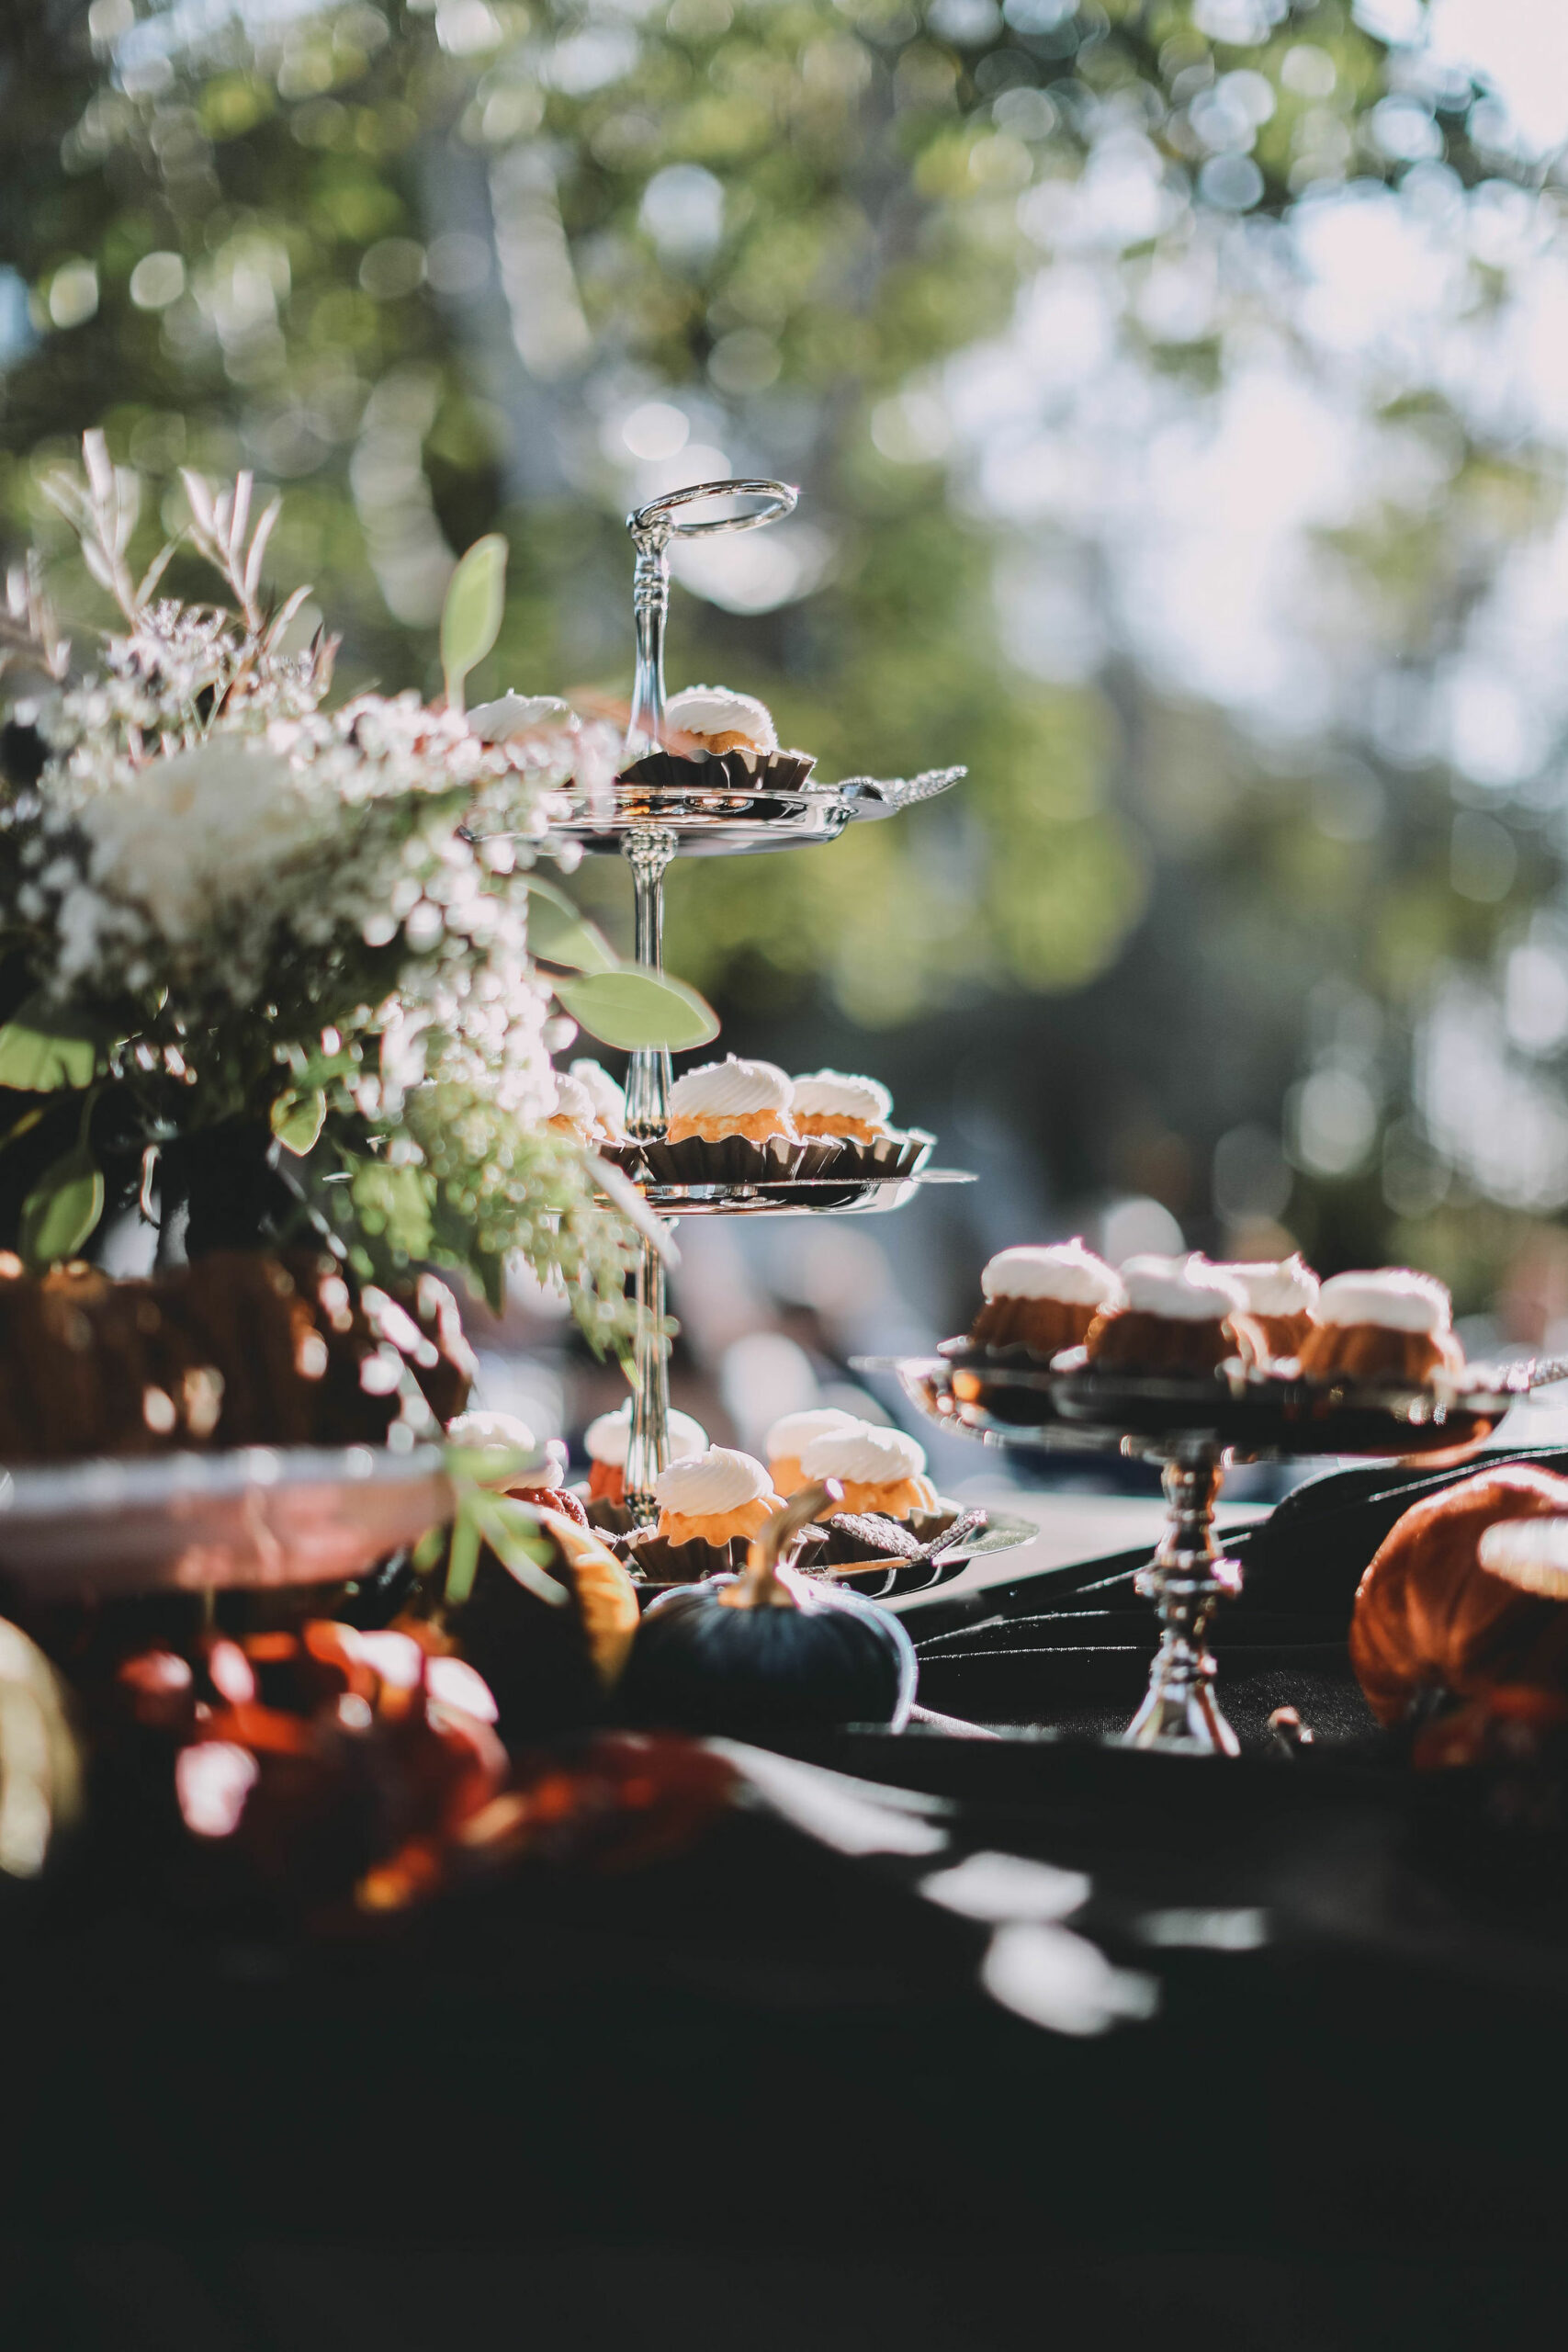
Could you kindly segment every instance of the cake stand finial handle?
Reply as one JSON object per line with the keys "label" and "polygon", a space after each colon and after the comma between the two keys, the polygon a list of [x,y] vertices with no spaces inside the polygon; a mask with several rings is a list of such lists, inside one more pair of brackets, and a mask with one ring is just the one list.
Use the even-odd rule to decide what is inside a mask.
{"label": "cake stand finial handle", "polygon": [[[637,553],[633,591],[637,662],[627,737],[628,747],[663,746],[665,739],[664,634],[670,598],[670,542],[673,537],[705,537],[761,526],[791,513],[799,498],[796,487],[769,480],[740,478],[684,486],[645,503],[626,518]],[[750,511],[698,522],[677,522],[674,514],[684,505],[716,497],[753,497],[764,503]]]}
{"label": "cake stand finial handle", "polygon": [[627,740],[661,746],[664,741],[665,713],[663,648],[670,594],[669,543],[673,527],[669,515],[644,508],[627,518],[636,548],[633,597],[636,635],[636,668]]}

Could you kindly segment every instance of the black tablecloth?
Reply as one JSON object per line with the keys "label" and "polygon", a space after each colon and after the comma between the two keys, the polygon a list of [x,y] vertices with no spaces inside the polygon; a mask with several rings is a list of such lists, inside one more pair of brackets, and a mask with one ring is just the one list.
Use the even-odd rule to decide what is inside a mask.
{"label": "black tablecloth", "polygon": [[[1304,1492],[1248,1541],[1248,1589],[1221,1629],[1222,1690],[1252,1750],[1235,1764],[1133,1755],[1059,1730],[1121,1722],[1141,1689],[1153,1628],[1115,1561],[921,1611],[922,1696],[932,1705],[1018,1726],[1003,1740],[846,1735],[801,1750],[807,1763],[919,1793],[901,1812],[945,1849],[844,1853],[774,1805],[733,1812],[681,1858],[609,1879],[528,1870],[355,1944],[249,1945],[18,1897],[0,1919],[6,2040],[0,2188],[17,2343],[173,2346],[455,2345],[488,2334],[553,2346],[653,2342],[990,2346],[1055,2327],[1066,2343],[1121,2344],[1202,2324],[1227,2346],[1502,2342],[1551,2318],[1568,2181],[1561,2118],[1568,2111],[1568,1886],[1558,1845],[1499,1836],[1468,1775],[1413,1776],[1373,1734],[1343,1663],[1348,1592],[1408,1483],[1379,1471]],[[1026,2022],[983,1989],[989,1926],[942,1908],[924,1889],[932,1871],[988,1850],[1085,1872],[1091,1885],[1069,1928],[1158,2002],[1154,2014],[1079,2038]],[[1263,1722],[1287,1698],[1321,1733],[1309,1758],[1268,1754]]]}

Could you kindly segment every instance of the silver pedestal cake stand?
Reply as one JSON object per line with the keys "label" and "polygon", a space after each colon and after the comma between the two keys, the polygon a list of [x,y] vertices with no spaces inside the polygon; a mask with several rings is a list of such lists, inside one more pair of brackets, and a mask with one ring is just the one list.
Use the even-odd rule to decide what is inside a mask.
{"label": "silver pedestal cake stand", "polygon": [[932,1358],[855,1358],[856,1370],[894,1373],[916,1408],[935,1422],[995,1445],[1106,1452],[1160,1466],[1168,1516],[1155,1556],[1136,1579],[1138,1591],[1154,1601],[1161,1633],[1145,1696],[1123,1738],[1129,1746],[1166,1751],[1236,1755],[1239,1744],[1217,1701],[1208,1629],[1218,1602],[1241,1591],[1242,1571],[1215,1541],[1214,1509],[1228,1464],[1331,1455],[1461,1457],[1483,1445],[1507,1410],[1534,1387],[1564,1375],[1561,1363],[1476,1368],[1440,1391],[1392,1385],[1317,1385],[1252,1372],[1176,1378],[1054,1367],[1020,1347],[987,1351],[955,1340]]}
{"label": "silver pedestal cake stand", "polygon": [[[623,855],[633,878],[635,956],[638,964],[662,970],[664,877],[675,857],[750,854],[835,840],[852,822],[879,820],[947,789],[966,772],[958,766],[888,782],[863,776],[828,785],[814,777],[812,758],[797,752],[684,755],[667,745],[663,663],[671,540],[762,526],[792,512],[798,494],[793,487],[767,480],[730,480],[680,488],[639,508],[627,520],[637,554],[634,580],[637,668],[625,765],[609,788],[570,795],[568,813],[558,828],[591,853]],[[965,1172],[918,1170],[901,1175],[861,1180],[840,1177],[752,1184],[646,1184],[649,1205],[664,1217],[874,1213],[903,1206],[924,1183],[971,1182]],[[627,1504],[641,1524],[657,1518],[653,1481],[669,1461],[665,1259],[653,1242],[643,1242],[638,1268],[636,1381],[625,1477]],[[633,1051],[626,1091],[626,1129],[633,1141],[661,1140],[668,1128],[671,1063],[667,1050]],[[679,520],[680,509],[716,499],[757,501],[745,510],[706,520]]]}

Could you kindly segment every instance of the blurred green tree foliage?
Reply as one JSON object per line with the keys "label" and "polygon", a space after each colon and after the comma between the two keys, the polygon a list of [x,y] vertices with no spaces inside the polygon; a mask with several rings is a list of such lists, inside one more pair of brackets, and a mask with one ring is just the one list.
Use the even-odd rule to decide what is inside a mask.
{"label": "blurred green tree foliage", "polygon": [[[1218,223],[1275,220],[1303,190],[1399,176],[1434,157],[1465,187],[1502,171],[1466,76],[1421,85],[1342,0],[231,0],[227,9],[179,0],[13,0],[5,33],[0,191],[8,291],[0,290],[0,513],[8,537],[53,542],[38,481],[89,423],[154,480],[165,525],[181,520],[177,467],[249,465],[288,492],[275,558],[280,576],[310,578],[346,640],[347,679],[434,682],[434,621],[454,549],[499,526],[514,550],[504,632],[474,689],[626,691],[631,664],[626,506],[697,469],[785,473],[805,490],[797,523],[737,542],[739,570],[690,568],[671,628],[672,682],[716,677],[761,693],[829,774],[968,762],[971,785],[895,826],[863,828],[829,855],[683,867],[672,884],[671,962],[702,986],[772,1008],[825,990],[863,1023],[891,1024],[977,992],[1075,989],[1111,967],[1146,905],[1154,863],[1190,863],[1221,991],[1267,944],[1264,1013],[1287,1027],[1315,976],[1347,956],[1375,995],[1410,995],[1472,928],[1491,940],[1497,910],[1457,900],[1441,868],[1446,780],[1397,783],[1414,838],[1393,882],[1351,826],[1314,826],[1310,763],[1258,765],[1223,726],[1182,715],[1124,671],[1102,684],[1025,674],[1005,643],[1010,528],[953,463],[937,374],[948,358],[1006,331],[1021,287],[1055,248],[1064,200],[1130,140],[1155,159],[1148,211],[1100,241],[1129,292],[1123,330],[1145,368],[1187,399],[1220,380],[1223,334],[1150,324],[1150,275]],[[1379,589],[1397,653],[1426,647],[1470,591],[1477,537],[1532,529],[1542,509],[1540,468],[1468,452],[1454,511],[1414,523],[1393,503],[1342,532],[1333,559]],[[1267,277],[1240,270],[1221,323],[1265,318]],[[1370,969],[1359,935],[1371,890],[1391,909]],[[620,896],[613,872],[584,882],[602,906]],[[90,614],[91,589],[62,581],[62,600]]]}

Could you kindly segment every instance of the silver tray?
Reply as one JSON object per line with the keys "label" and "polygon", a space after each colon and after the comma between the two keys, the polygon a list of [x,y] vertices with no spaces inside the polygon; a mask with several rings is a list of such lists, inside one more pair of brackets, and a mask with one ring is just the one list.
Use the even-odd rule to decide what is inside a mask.
{"label": "silver tray", "polygon": [[873,1563],[869,1567],[824,1568],[815,1573],[874,1600],[895,1599],[936,1589],[953,1581],[976,1558],[1004,1553],[1031,1542],[1039,1534],[1038,1523],[1009,1514],[990,1511],[986,1529],[973,1539],[966,1539],[954,1552],[911,1568],[902,1562]]}
{"label": "silver tray", "polygon": [[138,1592],[333,1583],[353,1579],[451,1513],[453,1498],[441,1448],[428,1445],[400,1454],[370,1447],[252,1449],[130,1459],[101,1459],[0,1473],[0,1577],[36,1600],[105,1597]]}
{"label": "silver tray", "polygon": [[621,854],[631,838],[653,831],[671,835],[680,855],[697,857],[761,853],[835,840],[850,822],[883,819],[950,788],[967,773],[963,767],[933,770],[915,778],[881,781],[861,776],[833,786],[813,780],[782,784],[775,781],[741,782],[728,775],[705,775],[703,763],[678,763],[692,769],[692,782],[685,789],[622,778],[592,795],[568,785],[566,813],[552,821],[552,830],[579,842],[588,854]]}
{"label": "silver tray", "polygon": [[849,1179],[840,1176],[744,1185],[638,1185],[649,1206],[668,1217],[764,1215],[880,1213],[904,1206],[926,1184],[964,1184],[977,1181],[971,1171],[932,1169],[897,1178]]}
{"label": "silver tray", "polygon": [[[810,1577],[840,1585],[872,1600],[894,1600],[939,1588],[956,1579],[975,1558],[1010,1551],[1032,1541],[1039,1532],[1038,1523],[1005,1513],[990,1512],[986,1529],[953,1552],[913,1566],[896,1558],[858,1566],[812,1567]],[[645,1608],[663,1593],[682,1589],[679,1582],[639,1576],[636,1579],[639,1604]],[[943,1510],[961,1510],[962,1506],[944,1501]]]}

